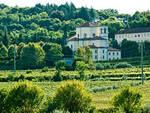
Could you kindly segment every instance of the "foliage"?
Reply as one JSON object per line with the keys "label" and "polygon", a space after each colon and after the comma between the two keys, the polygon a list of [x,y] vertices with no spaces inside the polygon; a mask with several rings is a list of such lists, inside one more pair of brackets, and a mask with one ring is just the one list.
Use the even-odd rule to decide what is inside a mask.
{"label": "foliage", "polygon": [[77,61],[76,64],[76,69],[78,72],[80,76],[80,80],[84,80],[85,78],[85,70],[88,69],[89,65],[84,63],[83,61]]}
{"label": "foliage", "polygon": [[52,44],[51,46],[47,51],[45,57],[46,64],[49,66],[54,66],[55,63],[63,57],[62,50],[62,49],[61,45],[57,44]]}
{"label": "foliage", "polygon": [[115,65],[114,64],[114,68],[132,68],[132,65],[126,62],[121,62],[123,63],[119,63]]}
{"label": "foliage", "polygon": [[104,66],[100,63],[96,63],[96,70],[100,70],[104,69]]}
{"label": "foliage", "polygon": [[5,100],[7,109],[8,112],[12,112],[14,111],[19,113],[20,112],[27,112],[29,113],[36,112],[39,110],[36,108],[40,108],[43,103],[44,99],[44,94],[43,90],[42,90],[36,86],[33,85],[25,82],[26,83],[19,83],[15,86],[9,91],[8,95]]}
{"label": "foliage", "polygon": [[83,61],[88,64],[91,64],[92,62],[91,58],[92,54],[92,52],[89,46],[85,46],[84,48],[80,47],[76,50],[75,55],[75,60],[79,61]]}
{"label": "foliage", "polygon": [[143,111],[143,113],[150,113],[150,103],[148,103],[144,106]]}
{"label": "foliage", "polygon": [[21,54],[21,59],[22,65],[24,69],[33,69],[41,67],[45,56],[45,54],[42,48],[38,45],[33,43],[30,43],[24,47],[23,48]]}
{"label": "foliage", "polygon": [[8,51],[6,47],[1,43],[0,44],[0,58],[6,58],[8,55]]}
{"label": "foliage", "polygon": [[77,112],[84,112],[88,110],[88,108],[91,104],[92,99],[90,94],[86,92],[85,87],[84,89],[84,84],[81,82],[75,80],[73,81],[67,81],[61,84],[57,89],[55,93],[54,100],[56,102],[56,106],[60,109],[67,112],[68,110],[70,113]]}
{"label": "foliage", "polygon": [[121,44],[121,56],[122,58],[131,57],[139,56],[140,55],[139,52],[139,44],[137,42],[133,41],[129,41],[125,39],[124,39]]}
{"label": "foliage", "polygon": [[8,94],[8,92],[4,89],[0,89],[0,111],[1,113],[5,112],[6,108],[7,110],[5,103],[5,99]]}
{"label": "foliage", "polygon": [[118,94],[114,96],[113,101],[113,103],[114,107],[119,108],[117,109],[124,111],[122,112],[131,113],[137,113],[140,108],[140,106],[141,100],[140,102],[142,95],[140,93],[130,89],[129,87],[125,87],[125,88],[121,90]]}

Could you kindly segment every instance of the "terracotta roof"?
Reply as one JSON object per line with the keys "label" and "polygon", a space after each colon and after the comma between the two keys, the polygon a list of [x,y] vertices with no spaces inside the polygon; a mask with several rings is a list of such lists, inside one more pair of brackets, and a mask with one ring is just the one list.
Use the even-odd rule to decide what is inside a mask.
{"label": "terracotta roof", "polygon": [[98,25],[91,22],[87,22],[83,24],[77,27],[100,27]]}
{"label": "terracotta roof", "polygon": [[121,51],[118,49],[114,48],[110,47],[109,49],[108,47],[108,51]]}
{"label": "terracotta roof", "polygon": [[99,48],[108,48],[106,47],[98,47],[94,45],[88,45],[91,49],[94,48],[92,49]]}
{"label": "terracotta roof", "polygon": [[87,40],[108,40],[106,39],[98,36],[91,38],[92,37],[86,38],[78,38],[75,36],[72,37],[67,40],[70,41],[74,41]]}
{"label": "terracotta roof", "polygon": [[143,27],[139,28],[134,28],[122,30],[115,34],[119,34],[132,33],[139,33],[146,32],[150,32],[150,27]]}

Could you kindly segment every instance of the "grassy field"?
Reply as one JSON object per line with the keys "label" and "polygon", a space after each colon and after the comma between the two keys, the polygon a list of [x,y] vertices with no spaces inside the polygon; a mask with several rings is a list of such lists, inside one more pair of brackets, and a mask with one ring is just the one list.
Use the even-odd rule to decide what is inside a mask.
{"label": "grassy field", "polygon": [[[97,108],[98,109],[107,109],[112,107],[111,104],[112,97],[121,89],[113,89],[115,90],[110,90],[106,91],[93,93],[92,91],[93,98],[93,102],[94,104]],[[86,89],[91,89],[95,87],[104,87],[116,85],[124,86],[130,84],[134,82],[140,82],[138,81],[88,81],[84,82]],[[142,105],[143,107],[146,103],[150,102],[150,82],[148,81],[146,81],[144,85],[142,85],[131,87],[134,89],[141,92],[143,96],[142,99]],[[52,96],[54,93],[56,89],[57,85],[61,84],[61,82],[31,82],[34,84],[38,86],[44,90],[46,95]],[[13,87],[14,84],[16,84],[16,82],[0,82],[0,88],[9,88]]]}

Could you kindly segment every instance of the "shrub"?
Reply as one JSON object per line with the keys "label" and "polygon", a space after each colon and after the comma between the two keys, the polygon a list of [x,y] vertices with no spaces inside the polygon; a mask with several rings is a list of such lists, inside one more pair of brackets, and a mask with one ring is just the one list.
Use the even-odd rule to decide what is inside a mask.
{"label": "shrub", "polygon": [[140,103],[141,97],[142,97],[140,93],[136,92],[135,91],[130,89],[129,87],[126,87],[122,89],[118,94],[114,96],[113,100],[113,104],[116,109],[117,107],[117,109],[122,111],[126,113],[137,113],[140,107]]}
{"label": "shrub", "polygon": [[28,74],[32,73],[32,70],[28,70],[27,69],[26,74]]}
{"label": "shrub", "polygon": [[87,68],[88,70],[89,65],[84,63],[83,61],[77,61],[76,64],[76,69],[78,72],[80,76],[80,80],[84,80],[85,78],[85,72],[84,72]]}
{"label": "shrub", "polygon": [[111,69],[113,67],[109,64],[111,63],[105,63],[103,65],[105,70],[106,69]]}
{"label": "shrub", "polygon": [[120,62],[122,63],[115,64],[114,67],[115,68],[132,68],[132,65],[126,62]]}
{"label": "shrub", "polygon": [[92,98],[90,94],[86,92],[85,87],[84,89],[84,85],[83,83],[76,80],[72,81],[69,81],[65,82],[58,87],[55,93],[54,100],[56,103],[57,108],[61,109],[62,110],[67,112],[68,110],[70,113],[77,112],[83,112],[87,111],[91,104]]}
{"label": "shrub", "polygon": [[104,69],[104,66],[100,63],[96,63],[96,70],[100,70]]}
{"label": "shrub", "polygon": [[149,103],[145,105],[143,109],[143,113],[150,113],[150,101]]}
{"label": "shrub", "polygon": [[42,103],[44,99],[44,92],[39,88],[38,87],[28,83],[22,82],[24,83],[19,83],[12,88],[9,92],[8,95],[5,100],[6,105],[8,112],[15,112],[13,111],[20,113],[20,112],[27,113],[37,112],[39,110],[36,108],[40,108],[40,106]]}
{"label": "shrub", "polygon": [[1,113],[5,112],[6,108],[5,109],[5,104],[4,100],[8,93],[7,92],[5,89],[1,89],[0,92],[0,113]]}
{"label": "shrub", "polygon": [[61,75],[60,71],[56,71],[55,75],[53,77],[53,81],[57,82],[58,81],[62,81],[63,79],[62,75]]}
{"label": "shrub", "polygon": [[48,72],[49,71],[48,67],[44,67],[42,70],[42,72]]}
{"label": "shrub", "polygon": [[55,111],[56,107],[55,103],[54,102],[52,97],[47,97],[47,101],[43,104],[43,108],[41,109],[41,113],[53,113]]}
{"label": "shrub", "polygon": [[96,66],[93,62],[92,64],[89,64],[89,70],[96,70]]}

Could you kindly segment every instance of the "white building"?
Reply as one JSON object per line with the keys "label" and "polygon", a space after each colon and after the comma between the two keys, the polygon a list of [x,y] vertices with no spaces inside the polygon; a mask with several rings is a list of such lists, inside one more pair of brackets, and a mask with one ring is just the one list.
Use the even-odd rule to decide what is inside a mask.
{"label": "white building", "polygon": [[121,44],[121,42],[125,39],[132,41],[136,41],[138,43],[142,42],[143,40],[143,42],[146,41],[150,41],[150,27],[146,27],[142,28],[143,27],[139,28],[135,28],[123,30],[119,32],[116,34],[115,35],[115,39],[119,42],[117,43]]}
{"label": "white building", "polygon": [[121,58],[121,54],[120,50],[112,48],[109,48],[108,35],[108,27],[106,26],[97,26],[97,25],[90,22],[87,22],[83,24],[76,28],[76,35],[68,39],[68,43],[67,44],[74,52],[78,49],[76,48],[87,46],[87,45],[91,48],[92,52],[92,59],[93,61],[108,60],[115,59],[119,59]]}

